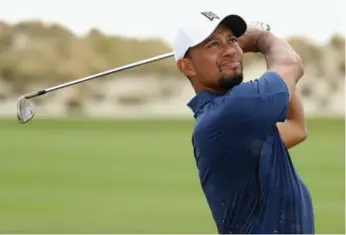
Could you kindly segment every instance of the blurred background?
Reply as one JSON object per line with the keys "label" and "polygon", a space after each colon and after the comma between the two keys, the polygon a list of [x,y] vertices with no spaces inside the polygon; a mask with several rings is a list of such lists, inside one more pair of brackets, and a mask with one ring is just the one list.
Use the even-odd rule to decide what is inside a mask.
{"label": "blurred background", "polygon": [[[176,29],[192,11],[209,10],[225,13],[233,12],[241,15],[248,21],[259,20],[270,24],[274,33],[288,40],[301,56],[305,66],[305,74],[299,85],[308,122],[309,137],[305,142],[291,150],[293,163],[312,193],[316,217],[316,233],[345,233],[345,140],[344,135],[345,89],[345,46],[344,3],[340,0],[314,2],[306,1],[243,0],[239,1],[160,1],[146,0],[109,1],[103,0],[83,2],[79,1],[3,0],[0,6],[0,139],[0,233],[217,233],[207,203],[201,190],[191,145],[191,135],[194,121],[186,103],[195,95],[187,79],[178,72],[172,58],[51,93],[34,99],[37,115],[33,121],[25,125],[16,124],[16,99],[22,94],[51,86],[171,51],[170,44]],[[266,70],[263,56],[250,54],[245,58],[245,80],[255,79]]]}

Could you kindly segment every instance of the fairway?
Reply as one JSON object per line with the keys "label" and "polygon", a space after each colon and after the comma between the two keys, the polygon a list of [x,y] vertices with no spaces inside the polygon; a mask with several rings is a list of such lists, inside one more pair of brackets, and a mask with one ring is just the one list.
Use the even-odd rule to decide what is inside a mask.
{"label": "fairway", "polygon": [[[0,233],[166,233],[217,233],[206,201],[200,187],[191,145],[192,121],[94,121],[86,119],[76,120],[44,120],[36,119],[25,125],[18,125],[15,120],[0,120],[1,155],[0,174]],[[344,234],[345,206],[344,120],[309,120],[309,137],[306,142],[292,150],[292,158],[299,173],[311,191],[316,215],[316,233],[334,233]]]}

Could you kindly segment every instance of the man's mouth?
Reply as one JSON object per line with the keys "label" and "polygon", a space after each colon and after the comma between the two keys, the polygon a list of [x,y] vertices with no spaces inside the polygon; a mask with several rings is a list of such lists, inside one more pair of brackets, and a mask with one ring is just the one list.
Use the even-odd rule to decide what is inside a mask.
{"label": "man's mouth", "polygon": [[236,68],[240,66],[240,62],[233,62],[231,63],[227,63],[223,65],[223,67],[232,68]]}
{"label": "man's mouth", "polygon": [[239,67],[240,66],[240,62],[237,60],[231,60],[233,61],[228,61],[224,63],[222,63],[221,68],[225,68],[234,69]]}

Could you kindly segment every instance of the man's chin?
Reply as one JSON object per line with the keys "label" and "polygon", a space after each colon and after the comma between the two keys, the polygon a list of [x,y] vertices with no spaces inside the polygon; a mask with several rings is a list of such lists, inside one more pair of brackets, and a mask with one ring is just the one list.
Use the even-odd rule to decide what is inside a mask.
{"label": "man's chin", "polygon": [[231,75],[223,75],[219,80],[219,84],[222,89],[227,91],[240,84],[243,82],[243,74],[241,73],[235,75],[229,76]]}

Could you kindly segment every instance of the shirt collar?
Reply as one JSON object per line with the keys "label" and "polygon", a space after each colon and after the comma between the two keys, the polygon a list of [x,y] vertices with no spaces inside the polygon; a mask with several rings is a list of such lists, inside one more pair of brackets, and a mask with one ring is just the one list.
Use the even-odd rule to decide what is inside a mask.
{"label": "shirt collar", "polygon": [[204,105],[218,96],[222,95],[221,94],[204,91],[197,93],[195,97],[194,97],[188,102],[187,106],[193,111],[195,117],[196,115],[196,114]]}

